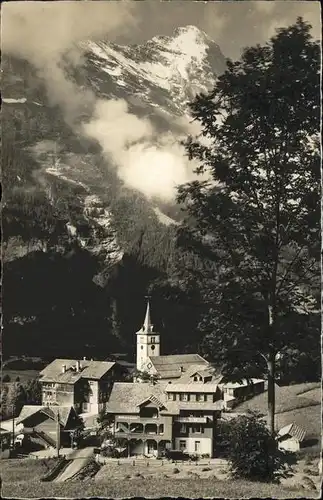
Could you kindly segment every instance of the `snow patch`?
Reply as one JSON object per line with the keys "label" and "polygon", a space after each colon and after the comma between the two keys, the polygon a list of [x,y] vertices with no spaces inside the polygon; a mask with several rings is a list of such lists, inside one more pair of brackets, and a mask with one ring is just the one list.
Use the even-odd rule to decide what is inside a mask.
{"label": "snow patch", "polygon": [[155,206],[154,211],[159,221],[163,224],[167,226],[172,225],[178,225],[178,222],[164,214],[157,206],[156,208]]}
{"label": "snow patch", "polygon": [[27,101],[27,99],[25,98],[16,98],[18,99],[12,98],[4,98],[3,96],[2,100],[3,102],[8,104],[21,103],[26,103]]}

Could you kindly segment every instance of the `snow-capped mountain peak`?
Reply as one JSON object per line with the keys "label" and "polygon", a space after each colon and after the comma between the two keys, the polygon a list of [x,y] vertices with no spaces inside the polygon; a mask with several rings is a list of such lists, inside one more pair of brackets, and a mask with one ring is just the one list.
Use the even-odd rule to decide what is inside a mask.
{"label": "snow-capped mountain peak", "polygon": [[[109,75],[106,79],[110,79],[116,91],[114,97],[120,97],[125,98],[125,94],[134,98],[143,105],[147,105],[160,108],[172,115],[183,115],[187,109],[187,102],[191,100],[197,92],[206,92],[213,87],[216,78],[225,68],[225,60],[217,44],[205,33],[194,26],[187,26],[176,28],[171,36],[156,36],[144,43],[139,45],[124,46],[108,42],[87,42],[84,47],[88,55],[88,62],[100,71],[100,80],[102,74]],[[102,80],[93,86],[102,86]],[[108,97],[112,97],[111,93],[107,92]]]}

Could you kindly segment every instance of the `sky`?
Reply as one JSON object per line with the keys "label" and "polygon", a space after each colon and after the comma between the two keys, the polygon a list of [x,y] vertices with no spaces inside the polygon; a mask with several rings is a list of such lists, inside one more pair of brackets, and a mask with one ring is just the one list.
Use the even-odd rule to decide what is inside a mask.
{"label": "sky", "polygon": [[[300,15],[313,26],[312,34],[317,40],[320,35],[320,3],[312,1],[236,1],[208,2],[185,0],[161,1],[157,0],[105,1],[60,1],[40,2],[11,0],[2,4],[1,21],[1,48],[3,52],[27,60],[35,67],[46,86],[49,105],[60,105],[67,123],[81,134],[97,139],[107,157],[112,158],[125,182],[139,189],[148,196],[160,193],[163,185],[163,197],[173,198],[174,185],[189,180],[193,168],[185,164],[183,151],[174,142],[174,138],[166,135],[156,144],[156,133],[150,120],[140,118],[130,113],[126,101],[98,99],[90,89],[81,89],[67,76],[65,65],[80,66],[83,55],[78,42],[90,39],[95,41],[101,39],[124,44],[140,44],[157,35],[171,35],[176,27],[194,25],[207,33],[219,46],[224,56],[233,59],[239,58],[243,47],[264,43],[275,33],[275,29],[293,24]],[[85,103],[94,110],[91,121],[85,125],[81,123],[82,110]],[[137,184],[139,178],[146,179],[146,183]]]}
{"label": "sky", "polygon": [[176,27],[191,24],[195,25],[207,33],[220,47],[226,57],[238,58],[243,47],[265,42],[274,34],[275,28],[288,25],[294,22],[298,16],[303,16],[313,27],[313,36],[319,40],[321,32],[320,24],[321,20],[320,11],[320,3],[312,1],[289,1],[285,0],[277,1],[266,0],[248,1],[211,1],[207,2],[186,0],[180,1],[137,1],[133,13],[138,23],[135,28],[119,38],[119,42],[132,43],[140,43],[157,34],[170,35]]}
{"label": "sky", "polygon": [[156,35],[170,35],[176,27],[192,24],[202,29],[218,44],[226,57],[238,58],[243,47],[265,42],[273,34],[276,27],[285,26],[294,22],[298,16],[302,16],[313,25],[313,36],[318,39],[320,35],[320,3],[315,1],[262,0],[252,1],[201,1],[181,0],[161,1],[157,0],[107,1],[55,1],[50,2],[12,1],[3,3],[2,12],[2,42],[4,50],[7,43],[25,44],[30,36],[34,37],[38,34],[40,38],[39,43],[48,47],[67,44],[74,40],[106,36],[112,41],[123,43],[140,43]]}

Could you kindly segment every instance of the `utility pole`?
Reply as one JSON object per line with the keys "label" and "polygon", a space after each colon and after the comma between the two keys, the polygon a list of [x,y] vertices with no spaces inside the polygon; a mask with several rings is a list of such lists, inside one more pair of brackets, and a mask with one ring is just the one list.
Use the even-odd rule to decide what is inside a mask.
{"label": "utility pole", "polygon": [[13,403],[12,408],[12,449],[16,448],[15,447],[15,406]]}
{"label": "utility pole", "polygon": [[60,426],[59,415],[59,411],[57,411],[57,415],[56,430],[56,441],[57,443],[56,448],[57,454],[57,458],[59,458],[60,442]]}

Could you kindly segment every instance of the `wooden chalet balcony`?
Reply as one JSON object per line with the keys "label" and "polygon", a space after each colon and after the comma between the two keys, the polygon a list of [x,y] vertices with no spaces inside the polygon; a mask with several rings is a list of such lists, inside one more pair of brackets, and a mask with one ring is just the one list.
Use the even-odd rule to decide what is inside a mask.
{"label": "wooden chalet balcony", "polygon": [[115,432],[114,437],[120,439],[124,439],[128,440],[132,439],[143,440],[147,440],[151,439],[156,441],[160,441],[164,440],[167,441],[171,440],[171,436],[169,433],[165,434],[140,433],[128,432]]}
{"label": "wooden chalet balcony", "polygon": [[142,417],[134,415],[118,415],[115,417],[116,425],[120,422],[126,422],[129,424],[131,424],[135,422],[137,423],[148,424],[156,424],[158,425],[163,423],[164,421],[163,419],[156,417]]}
{"label": "wooden chalet balcony", "polygon": [[187,417],[175,417],[175,421],[181,423],[197,423],[201,424],[206,423],[209,421],[209,417],[201,417],[193,416],[189,416]]}
{"label": "wooden chalet balcony", "polygon": [[163,424],[151,423],[144,424],[143,422],[133,423],[129,425],[125,422],[116,422],[114,434],[116,438],[135,439],[154,439],[161,440],[166,439],[166,440],[171,438],[172,429],[171,426],[164,426]]}

